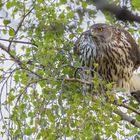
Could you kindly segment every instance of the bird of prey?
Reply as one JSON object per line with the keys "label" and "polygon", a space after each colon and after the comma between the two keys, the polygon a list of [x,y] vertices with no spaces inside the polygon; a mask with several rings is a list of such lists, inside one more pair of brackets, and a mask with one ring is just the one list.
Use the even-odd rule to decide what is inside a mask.
{"label": "bird of prey", "polygon": [[140,49],[138,45],[134,39],[132,37],[129,32],[122,28],[119,28],[115,26],[106,24],[99,23],[91,26],[87,31],[83,32],[79,38],[77,40],[75,44],[74,51],[75,53],[80,55],[80,59],[82,67],[94,68],[94,63],[98,63],[98,67],[95,69],[99,74],[102,78],[104,80],[108,82],[115,82],[118,87],[123,88],[130,91],[138,96],[140,96],[140,78],[132,73],[140,66]]}

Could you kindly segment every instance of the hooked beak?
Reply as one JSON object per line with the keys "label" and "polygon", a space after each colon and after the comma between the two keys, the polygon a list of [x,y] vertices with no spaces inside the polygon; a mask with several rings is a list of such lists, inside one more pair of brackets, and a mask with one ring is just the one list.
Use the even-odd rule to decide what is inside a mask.
{"label": "hooked beak", "polygon": [[96,31],[92,29],[90,31],[90,36],[95,37],[96,37]]}
{"label": "hooked beak", "polygon": [[88,35],[91,36],[92,36],[92,34],[91,30],[88,30]]}

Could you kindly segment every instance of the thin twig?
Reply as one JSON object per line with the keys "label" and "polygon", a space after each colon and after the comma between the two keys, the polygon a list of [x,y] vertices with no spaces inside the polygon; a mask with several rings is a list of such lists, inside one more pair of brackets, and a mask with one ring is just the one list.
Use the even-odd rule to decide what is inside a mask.
{"label": "thin twig", "polygon": [[16,108],[17,106],[17,105],[22,95],[26,92],[28,88],[31,84],[30,82],[29,85],[28,83],[22,93],[19,94],[17,98],[17,100],[15,104]]}
{"label": "thin twig", "polygon": [[4,39],[0,38],[1,41],[11,42],[23,44],[33,45],[37,47],[38,47],[35,43],[31,42],[22,41],[18,40],[14,40]]}
{"label": "thin twig", "polygon": [[[23,23],[26,17],[31,13],[34,8],[33,6],[30,11],[24,15],[17,28],[15,32],[15,34],[16,36]],[[11,42],[10,42],[8,47],[8,51],[10,51],[10,47],[12,43],[12,42],[14,39],[14,37],[12,37]]]}
{"label": "thin twig", "polygon": [[[65,78],[65,81],[76,82],[78,82],[84,84],[91,85],[93,83],[85,80],[83,80],[76,78]],[[62,80],[62,78],[57,78],[57,80]]]}

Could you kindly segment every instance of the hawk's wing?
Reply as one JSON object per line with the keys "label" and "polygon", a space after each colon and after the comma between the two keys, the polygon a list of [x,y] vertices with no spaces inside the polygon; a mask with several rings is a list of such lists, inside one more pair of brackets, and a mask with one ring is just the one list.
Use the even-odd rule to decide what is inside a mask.
{"label": "hawk's wing", "polygon": [[120,29],[125,35],[128,42],[131,46],[130,55],[131,58],[130,59],[134,62],[135,66],[135,70],[136,69],[140,66],[140,47],[132,37],[129,32],[123,29]]}

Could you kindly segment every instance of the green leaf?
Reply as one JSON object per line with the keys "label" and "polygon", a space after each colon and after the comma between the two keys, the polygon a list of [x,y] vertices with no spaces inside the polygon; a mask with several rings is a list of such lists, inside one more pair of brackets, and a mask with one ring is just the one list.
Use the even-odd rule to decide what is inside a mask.
{"label": "green leaf", "polygon": [[10,102],[10,103],[14,100],[16,100],[14,99],[18,96],[10,95],[8,98],[8,102]]}
{"label": "green leaf", "polygon": [[12,3],[11,2],[7,2],[6,7],[8,9],[10,9],[12,7]]}
{"label": "green leaf", "polygon": [[19,81],[19,75],[15,74],[17,75],[14,75],[14,79],[17,84]]}
{"label": "green leaf", "polygon": [[10,36],[14,36],[15,34],[14,30],[10,28],[9,33]]}
{"label": "green leaf", "polygon": [[138,0],[133,0],[132,3],[134,7],[133,8],[133,9],[138,10],[140,10],[140,1]]}
{"label": "green leaf", "polygon": [[6,26],[11,23],[11,21],[7,19],[4,19],[3,22],[5,26]]}
{"label": "green leaf", "polygon": [[16,56],[16,51],[15,50],[11,50],[10,53],[11,55]]}
{"label": "green leaf", "polygon": [[112,136],[113,140],[117,140],[117,136],[114,134],[112,134]]}
{"label": "green leaf", "polygon": [[128,129],[130,129],[130,126],[127,124],[124,126]]}
{"label": "green leaf", "polygon": [[60,0],[60,4],[66,4],[67,2],[67,0]]}
{"label": "green leaf", "polygon": [[87,4],[86,0],[85,3],[83,0],[82,5],[83,6],[81,7],[86,8],[88,4]]}
{"label": "green leaf", "polygon": [[0,2],[0,9],[3,5],[2,0]]}
{"label": "green leaf", "polygon": [[34,128],[29,128],[28,126],[27,130],[26,128],[24,134],[28,136],[29,136],[34,132]]}

